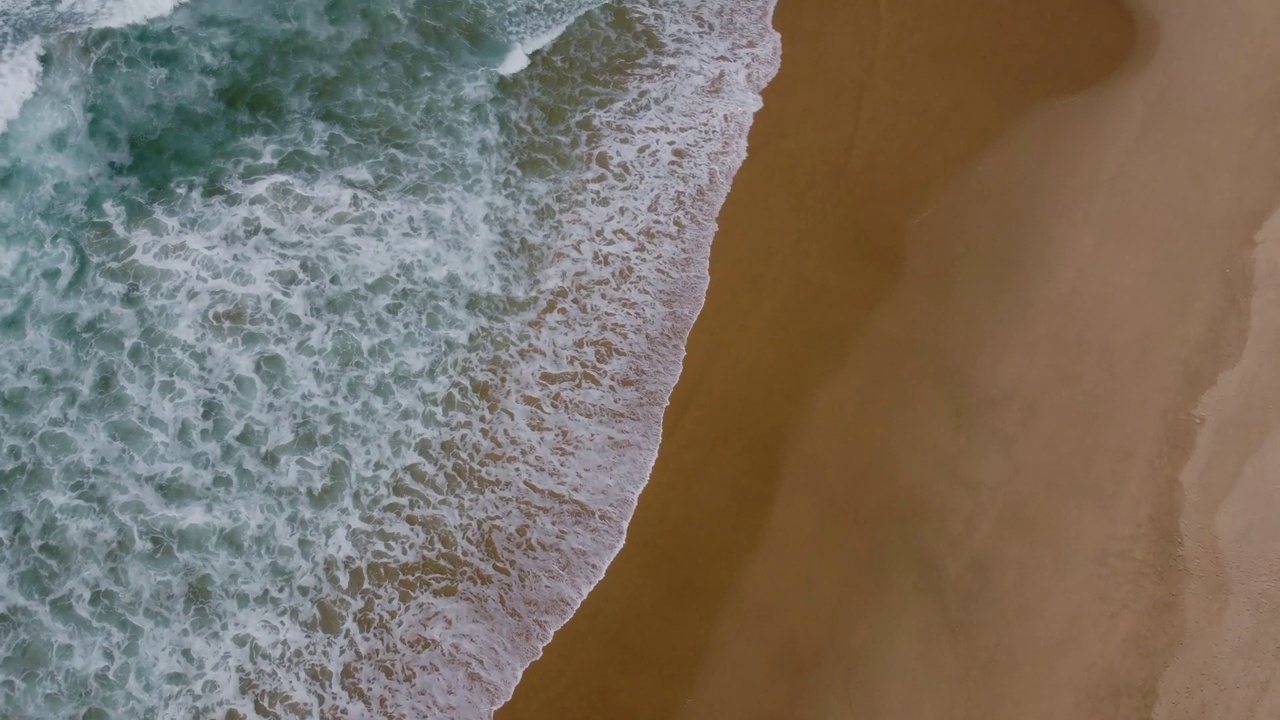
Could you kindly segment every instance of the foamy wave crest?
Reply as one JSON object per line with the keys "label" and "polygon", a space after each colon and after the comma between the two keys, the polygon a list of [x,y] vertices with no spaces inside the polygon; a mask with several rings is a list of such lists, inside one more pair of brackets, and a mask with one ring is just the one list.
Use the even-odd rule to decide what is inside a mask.
{"label": "foamy wave crest", "polygon": [[31,39],[13,47],[0,50],[0,133],[3,133],[8,121],[17,115],[22,106],[36,90],[42,69],[40,63],[41,43],[39,39]]}
{"label": "foamy wave crest", "polygon": [[567,30],[581,13],[570,18],[561,24],[546,30],[540,31],[512,43],[509,50],[497,69],[498,73],[505,76],[514,74],[528,67],[531,61],[530,55],[550,45]]}
{"label": "foamy wave crest", "polygon": [[[0,392],[0,570],[11,580],[0,587],[0,716],[170,717],[469,718],[488,718],[616,554],[657,452],[662,413],[679,371],[685,339],[704,296],[714,220],[744,155],[751,117],[780,57],[769,1],[646,0],[596,8],[596,1],[462,2],[425,11],[415,0],[344,3],[202,0],[155,24],[50,42],[43,83],[0,142]],[[512,37],[549,41],[516,76],[497,74]]]}
{"label": "foamy wave crest", "polygon": [[9,0],[0,6],[0,38],[13,34],[49,35],[73,32],[91,28],[119,27],[165,15],[173,11],[183,0]]}
{"label": "foamy wave crest", "polygon": [[57,3],[28,0],[12,0],[0,5],[0,135],[4,132],[8,121],[16,116],[24,104],[36,91],[42,71],[40,56],[45,39],[90,28],[120,27],[168,14],[183,0],[66,0]]}

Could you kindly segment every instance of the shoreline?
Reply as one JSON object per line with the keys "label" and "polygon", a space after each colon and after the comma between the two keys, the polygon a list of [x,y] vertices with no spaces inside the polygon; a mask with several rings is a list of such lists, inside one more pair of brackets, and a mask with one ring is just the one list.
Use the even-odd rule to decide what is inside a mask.
{"label": "shoreline", "polygon": [[[1270,39],[1280,27],[1280,9],[1252,0],[1206,6],[1172,0],[1148,0],[1135,6],[1144,33],[1134,60],[1107,82],[1069,100],[1037,107],[948,184],[909,232],[904,276],[818,399],[793,441],[764,540],[720,621],[716,642],[684,717],[1266,718],[1280,710],[1269,669],[1278,637],[1279,536],[1272,527],[1280,383],[1266,365],[1280,350],[1277,259],[1280,240],[1280,85],[1271,74],[1280,56]],[[873,495],[849,486],[859,476],[888,482]],[[866,415],[881,427],[850,431]]]}
{"label": "shoreline", "polygon": [[777,492],[788,442],[825,379],[838,370],[856,337],[901,279],[906,224],[925,209],[930,197],[1020,115],[1038,103],[1082,90],[1106,76],[1128,54],[1135,28],[1118,2],[1055,0],[1032,9],[1010,0],[957,3],[923,0],[897,6],[884,18],[877,2],[842,3],[832,0],[781,0],[773,19],[784,41],[784,61],[751,130],[748,160],[735,178],[712,251],[710,290],[689,340],[684,370],[668,407],[659,458],[628,531],[628,541],[596,588],[528,671],[497,718],[671,717],[693,697],[713,642],[712,630],[756,551]]}
{"label": "shoreline", "polygon": [[[1280,709],[1269,670],[1280,633],[1280,535],[1270,517],[1280,463],[1280,378],[1267,366],[1280,350],[1280,50],[1280,7],[1262,0],[1060,3],[1021,9],[1003,0],[899,3],[882,18],[878,4],[783,0],[774,18],[784,43],[784,62],[752,130],[749,157],[733,186],[712,252],[711,283],[667,417],[658,463],[616,563],[496,716],[503,720],[585,718],[1116,718],[1269,718]],[[817,82],[837,62],[837,84]]]}

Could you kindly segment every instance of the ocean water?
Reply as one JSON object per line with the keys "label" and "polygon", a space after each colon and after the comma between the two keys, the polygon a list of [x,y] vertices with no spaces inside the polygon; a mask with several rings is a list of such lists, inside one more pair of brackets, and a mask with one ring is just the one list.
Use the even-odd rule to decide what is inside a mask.
{"label": "ocean water", "polygon": [[662,411],[679,371],[685,338],[703,298],[714,217],[745,154],[747,127],[780,57],[767,0],[7,0],[0,0],[0,719],[368,718],[487,718],[615,556],[657,451]]}

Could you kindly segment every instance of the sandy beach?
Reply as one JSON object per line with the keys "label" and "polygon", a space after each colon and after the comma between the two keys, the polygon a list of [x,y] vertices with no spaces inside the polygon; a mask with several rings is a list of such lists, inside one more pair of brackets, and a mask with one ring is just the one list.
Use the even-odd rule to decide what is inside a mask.
{"label": "sandy beach", "polygon": [[1270,219],[1280,203],[1280,6],[1266,0],[1142,0],[1127,7],[1113,0],[904,0],[895,3],[782,0],[774,20],[784,42],[784,62],[752,130],[749,157],[721,214],[707,302],[690,338],[685,369],[668,409],[660,458],[620,554],[584,605],[528,672],[499,718],[1252,718],[1275,717],[1280,698],[1271,687],[1280,623],[1276,610],[1280,534],[1274,530],[1280,415],[1280,220]]}

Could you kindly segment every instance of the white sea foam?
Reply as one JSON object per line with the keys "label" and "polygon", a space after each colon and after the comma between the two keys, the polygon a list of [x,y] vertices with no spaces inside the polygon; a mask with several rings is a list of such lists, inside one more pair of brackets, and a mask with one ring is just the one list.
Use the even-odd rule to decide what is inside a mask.
{"label": "white sea foam", "polygon": [[[42,71],[40,57],[45,37],[93,28],[121,27],[165,15],[173,11],[184,0],[65,0],[55,8],[29,0],[10,0],[0,5],[4,13],[0,18],[0,135],[4,132],[9,121],[16,117],[27,100],[37,91]],[[36,24],[47,33],[15,42],[5,39],[9,26],[20,24]]]}
{"label": "white sea foam", "polygon": [[72,32],[89,28],[118,27],[144,21],[170,13],[185,0],[63,0],[53,7],[46,3],[30,0],[9,0],[3,9],[10,18],[28,20],[46,18],[54,21],[47,26],[49,30],[57,32]]}
{"label": "white sea foam", "polygon": [[[747,136],[764,87],[775,76],[781,61],[781,40],[771,23],[776,0],[702,2],[698,0],[653,0],[632,7],[667,48],[661,60],[636,69],[620,101],[586,113],[601,136],[584,151],[594,158],[594,170],[577,185],[588,197],[571,205],[562,222],[567,244],[593,256],[585,277],[581,265],[568,262],[544,279],[545,292],[571,286],[575,293],[551,315],[547,346],[565,348],[552,337],[558,332],[582,338],[574,344],[585,352],[562,353],[559,365],[577,382],[596,373],[609,379],[607,400],[598,396],[574,407],[581,421],[608,427],[607,442],[572,443],[580,466],[570,472],[611,479],[587,504],[610,511],[611,523],[590,528],[590,536],[572,533],[588,558],[565,566],[575,609],[622,546],[631,513],[656,459],[663,412],[680,372],[687,335],[706,295],[710,246],[716,230],[716,218],[747,152]],[[509,659],[476,658],[476,664],[519,675],[571,613],[559,614],[557,603],[524,642],[512,647]],[[601,367],[598,353],[602,345],[621,356]],[[514,682],[496,699],[495,708],[510,698]]]}
{"label": "white sea foam", "polygon": [[498,73],[505,76],[513,75],[528,67],[531,61],[531,55],[547,47],[563,34],[586,10],[586,8],[566,21],[549,29],[511,43],[510,49],[497,69]]}
{"label": "white sea foam", "polygon": [[496,70],[500,75],[512,75],[524,69],[530,64],[531,60],[522,44],[517,42],[513,44],[505,57]]}
{"label": "white sea foam", "polygon": [[[716,215],[746,151],[747,129],[781,57],[770,1],[635,0],[569,30],[513,32],[525,56],[561,37],[556,50],[626,67],[578,88],[572,71],[543,62],[497,84],[487,68],[447,89],[462,111],[413,159],[395,147],[362,164],[291,174],[284,166],[341,154],[348,140],[330,123],[261,142],[212,192],[197,189],[155,207],[131,196],[107,199],[107,220],[86,226],[86,237],[45,233],[41,266],[14,260],[0,283],[0,319],[25,300],[33,330],[6,346],[2,400],[27,414],[5,428],[9,448],[49,462],[51,474],[15,475],[32,490],[0,506],[0,550],[19,558],[12,570],[53,576],[44,603],[0,583],[0,599],[27,628],[43,628],[50,652],[0,647],[52,684],[90,677],[138,708],[164,708],[159,717],[218,716],[229,706],[252,714],[252,698],[288,697],[300,716],[380,717],[473,720],[489,717],[620,549],[631,513],[656,457],[663,409],[680,370],[685,339],[703,298]],[[44,166],[41,192],[93,180],[109,151],[94,146],[63,157],[34,142],[14,144],[20,164]],[[24,138],[74,137],[88,111],[75,105],[77,77],[50,72],[46,86],[67,92],[31,102],[43,122],[23,124]],[[81,554],[72,574],[58,575],[34,534],[49,526]],[[501,150],[507,123],[530,143],[556,146],[515,160]],[[408,128],[424,115],[407,103],[390,126]],[[94,265],[94,292],[69,292]],[[65,337],[36,333],[36,322],[63,325]],[[52,710],[38,693],[19,707]],[[619,32],[646,36],[614,47]],[[107,85],[105,98],[129,94]]]}
{"label": "white sea foam", "polygon": [[101,2],[101,0],[91,0],[77,4],[84,7],[85,16],[93,19],[92,28],[120,27],[167,15],[179,6],[185,0],[130,0],[126,2]]}
{"label": "white sea foam", "polygon": [[15,47],[0,50],[0,133],[3,133],[9,120],[16,117],[22,106],[36,91],[41,73],[40,55],[42,47],[40,39],[31,39]]}

